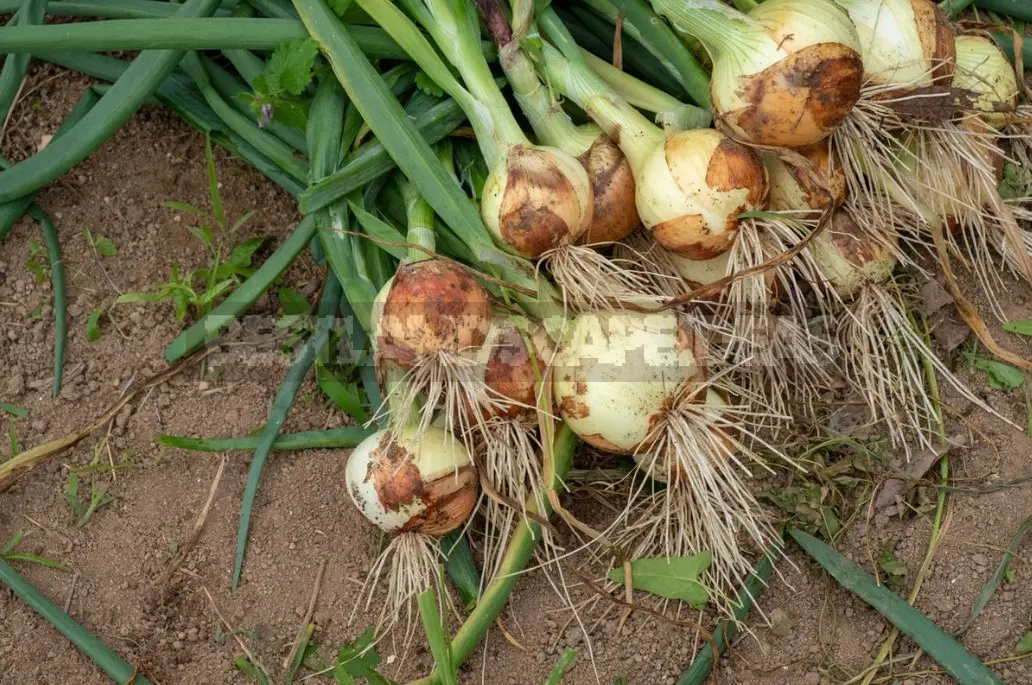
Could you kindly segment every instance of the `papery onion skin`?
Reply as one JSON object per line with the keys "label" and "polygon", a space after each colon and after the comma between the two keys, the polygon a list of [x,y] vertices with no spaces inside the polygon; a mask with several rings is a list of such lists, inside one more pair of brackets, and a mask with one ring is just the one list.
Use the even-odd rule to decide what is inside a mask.
{"label": "papery onion skin", "polygon": [[578,160],[556,148],[537,146],[513,145],[500,163],[492,169],[484,185],[481,206],[482,215],[488,228],[499,243],[513,254],[530,259],[538,258],[547,251],[561,246],[578,242],[591,224],[594,209],[591,184],[588,174]]}
{"label": "papery onion skin", "polygon": [[698,129],[678,133],[669,137],[647,157],[638,173],[637,205],[639,214],[657,242],[678,255],[692,259],[711,259],[728,250],[733,244],[739,213],[761,209],[766,193],[766,174],[762,163],[753,151],[715,130]]}
{"label": "papery onion skin", "polygon": [[844,170],[827,143],[823,142],[794,150],[813,165],[813,169],[820,173],[826,188],[821,186],[807,170],[791,165],[772,153],[764,154],[763,159],[767,171],[769,184],[768,209],[775,211],[795,211],[808,210],[823,211],[829,206],[838,208],[845,200],[847,189]]}
{"label": "papery onion skin", "polygon": [[669,255],[671,265],[684,280],[689,287],[696,288],[711,284],[727,276],[730,251],[708,260],[692,260],[673,254]]}
{"label": "papery onion skin", "polygon": [[500,400],[504,407],[484,408],[485,417],[498,416],[510,419],[528,419],[536,416],[539,382],[553,353],[552,345],[543,328],[535,326],[525,335],[510,317],[496,314],[491,321],[490,329],[484,344],[474,353],[476,359],[479,378],[488,389],[491,397]]}
{"label": "papery onion skin", "polygon": [[394,438],[387,429],[369,436],[352,451],[346,467],[346,482],[349,495],[363,516],[387,533],[417,533],[438,538],[462,525],[470,516],[478,498],[478,479],[469,454],[464,446],[449,433],[431,425],[420,435],[411,427],[403,429]]}
{"label": "papery onion skin", "polygon": [[996,129],[1002,129],[1017,106],[1019,88],[1014,69],[1007,57],[991,39],[974,35],[963,35],[955,38],[957,63],[952,85],[978,94],[973,107],[982,113],[981,118]]}
{"label": "papery onion skin", "polygon": [[889,247],[864,232],[847,211],[839,210],[834,214],[831,225],[816,238],[813,244],[814,256],[823,274],[839,295],[845,298],[853,296],[867,285],[886,283],[890,278],[898,264]]}
{"label": "papery onion skin", "polygon": [[881,97],[894,97],[908,90],[935,85],[947,85],[954,72],[956,57],[956,48],[948,17],[932,0],[836,0],[848,13],[858,33],[868,83],[885,86],[900,85],[902,90],[882,92]]}
{"label": "papery onion skin", "polygon": [[585,169],[591,182],[593,195],[593,217],[590,225],[582,240],[585,244],[616,242],[630,235],[640,223],[635,200],[635,181],[629,161],[617,145],[604,133],[599,130],[599,136],[585,152],[577,157]]}
{"label": "papery onion skin", "polygon": [[715,59],[711,87],[717,119],[737,135],[757,144],[792,147],[813,144],[827,137],[849,114],[860,97],[864,68],[856,32],[844,12],[829,0],[767,0],[748,13],[749,19],[760,24],[769,38],[768,43],[743,54],[741,58]]}
{"label": "papery onion skin", "polygon": [[378,352],[384,357],[404,367],[410,366],[418,356],[440,351],[455,352],[480,346],[486,337],[490,319],[490,304],[487,292],[467,270],[455,264],[439,259],[429,259],[405,264],[399,267],[390,285],[376,331]]}
{"label": "papery onion skin", "polygon": [[705,348],[702,341],[677,314],[669,311],[644,313],[622,310],[614,312],[594,312],[582,314],[574,320],[560,345],[553,364],[553,391],[560,414],[571,430],[588,443],[607,452],[629,454],[646,447],[670,400],[688,384],[703,382],[706,374]]}

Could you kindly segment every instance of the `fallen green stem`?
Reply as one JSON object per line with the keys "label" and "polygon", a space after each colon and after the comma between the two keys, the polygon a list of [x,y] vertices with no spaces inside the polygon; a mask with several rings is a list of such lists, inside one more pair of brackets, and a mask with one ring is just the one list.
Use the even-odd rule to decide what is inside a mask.
{"label": "fallen green stem", "polygon": [[[118,19],[123,18],[153,18],[170,17],[174,15],[179,6],[173,3],[154,0],[87,0],[83,1],[56,1],[47,3],[46,12],[47,16],[68,16]],[[11,14],[17,11],[23,4],[22,0],[0,0],[0,14]],[[215,14],[225,14],[225,10],[218,10]]]}
{"label": "fallen green stem", "polygon": [[249,535],[250,521],[262,471],[276,439],[304,379],[335,328],[336,316],[342,293],[341,286],[331,273],[327,280],[318,310],[318,324],[315,332],[305,343],[286,376],[277,393],[251,462],[243,496],[231,587],[235,591],[239,585]]}
{"label": "fallen green stem", "polygon": [[[38,26],[0,27],[0,53],[30,53],[59,50],[66,51],[167,50],[199,50],[244,49],[271,50],[281,43],[309,36],[303,24],[297,20],[281,19],[215,17],[202,19],[180,18],[146,19],[122,19]],[[360,50],[369,58],[407,59],[406,53],[379,28],[364,26],[349,27]]]}
{"label": "fallen green stem", "polygon": [[105,673],[120,685],[152,685],[151,681],[92,634],[55,605],[7,564],[0,559],[0,582],[5,584],[34,611],[66,638]]}
{"label": "fallen green stem", "polygon": [[456,674],[452,663],[451,654],[438,606],[437,596],[432,587],[428,589],[417,597],[418,608],[435,666],[435,671],[439,674],[442,685],[456,685]]}
{"label": "fallen green stem", "polygon": [[[278,434],[271,447],[275,450],[300,450],[334,448],[352,448],[377,430],[356,426],[346,426],[340,428],[317,431],[307,431],[289,434]],[[232,438],[201,438],[163,434],[157,439],[161,445],[183,449],[206,452],[219,452],[235,450],[248,451],[255,450],[261,441],[260,436]]]}
{"label": "fallen green stem", "polygon": [[880,584],[861,568],[813,536],[793,528],[790,533],[797,543],[839,583],[862,599],[900,630],[910,637],[950,675],[963,685],[1002,685],[1002,681],[976,657],[922,614],[897,595]]}
{"label": "fallen green stem", "polygon": [[[0,131],[6,122],[14,105],[15,100],[20,90],[27,71],[29,60],[29,55],[8,55],[4,60],[0,75]],[[13,25],[7,28],[17,30],[41,24],[47,4],[47,0],[25,0],[13,21]]]}
{"label": "fallen green stem", "polygon": [[61,390],[64,366],[65,349],[67,340],[67,325],[64,271],[60,245],[56,228],[47,214],[38,205],[32,204],[29,209],[29,213],[40,225],[43,231],[50,268],[54,300],[55,330],[53,376],[52,390],[55,399]]}
{"label": "fallen green stem", "polygon": [[1022,521],[1012,538],[993,576],[984,584],[974,602],[969,616],[962,627],[954,634],[958,636],[966,632],[988,603],[1006,576],[1010,562],[1017,553],[1025,537],[1032,529],[1032,515]]}
{"label": "fallen green stem", "polygon": [[[182,51],[169,50],[145,51],[136,58],[110,90],[65,136],[57,138],[35,155],[5,171],[0,172],[0,202],[8,202],[33,192],[55,179],[83,160],[124,124],[147,98],[169,75],[183,56]],[[211,15],[221,0],[188,0],[178,10],[176,17],[193,17]],[[44,27],[16,27],[20,29],[48,28]]]}
{"label": "fallen green stem", "polygon": [[[769,580],[775,564],[781,553],[779,548],[773,547],[763,556],[753,569],[753,574],[739,590],[736,596],[736,607],[733,621],[722,620],[713,634],[713,640],[702,648],[687,671],[678,680],[676,685],[701,685],[707,681],[718,656],[722,656],[740,632],[741,622],[749,612]],[[714,655],[714,644],[718,654]]]}
{"label": "fallen green stem", "polygon": [[978,8],[1004,15],[1020,21],[1032,21],[1032,4],[1027,0],[975,0],[975,4]]}

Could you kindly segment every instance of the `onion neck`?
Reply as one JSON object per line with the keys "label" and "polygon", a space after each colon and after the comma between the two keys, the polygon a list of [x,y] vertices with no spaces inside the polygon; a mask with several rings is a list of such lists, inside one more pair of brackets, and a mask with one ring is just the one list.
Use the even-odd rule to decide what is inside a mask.
{"label": "onion neck", "polygon": [[415,187],[411,182],[405,180],[400,184],[405,206],[407,230],[406,237],[406,242],[412,246],[408,248],[408,259],[413,262],[430,259],[436,251],[436,240],[434,230],[434,213],[432,208],[426,200],[420,195]]}
{"label": "onion neck", "polygon": [[539,78],[532,62],[515,41],[499,48],[500,62],[517,101],[540,141],[544,144],[558,148],[575,157],[584,153],[595,142],[599,130],[575,125],[559,104],[554,102],[548,90]]}
{"label": "onion neck", "polygon": [[738,10],[714,0],[652,0],[655,12],[667,18],[677,31],[694,37],[701,41],[714,58],[742,55],[769,39],[763,27]]}
{"label": "onion neck", "polygon": [[611,90],[607,84],[587,66],[579,56],[579,47],[575,59],[568,59],[554,47],[546,42],[542,48],[544,74],[550,83],[588,113],[619,146],[628,160],[636,175],[643,166],[649,155],[664,139],[664,133],[626,101]]}
{"label": "onion neck", "polygon": [[515,145],[531,145],[520,127],[496,83],[481,49],[478,16],[467,0],[424,0],[434,20],[427,28],[458,71],[474,100],[474,112],[467,112],[488,166],[493,167],[503,160],[508,149]]}

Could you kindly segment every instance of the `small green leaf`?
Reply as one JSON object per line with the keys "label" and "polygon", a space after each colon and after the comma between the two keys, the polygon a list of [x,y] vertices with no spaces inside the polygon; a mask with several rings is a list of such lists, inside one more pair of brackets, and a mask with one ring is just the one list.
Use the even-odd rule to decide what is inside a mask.
{"label": "small green leaf", "polygon": [[[277,46],[263,73],[266,89],[263,94],[270,96],[286,93],[299,96],[312,80],[314,62],[319,50],[318,42],[310,38],[300,38]],[[255,86],[257,91],[259,85],[256,80]]]}
{"label": "small green leaf", "polygon": [[207,212],[190,204],[179,201],[170,200],[162,202],[162,206],[173,209],[197,215],[202,217],[207,216]]}
{"label": "small green leaf", "polygon": [[89,314],[86,325],[87,339],[90,342],[96,341],[102,337],[102,332],[100,328],[100,318],[104,315],[106,310],[103,308],[96,308]]}
{"label": "small green leaf", "polygon": [[205,140],[205,155],[209,185],[209,193],[212,204],[214,216],[219,227],[224,230],[226,226],[226,219],[219,191],[219,187],[216,168],[212,150],[210,135],[206,135]]}
{"label": "small green leaf", "polygon": [[[234,233],[240,228],[256,214],[258,210],[250,210],[234,222],[234,224],[229,228],[230,233]],[[265,238],[260,238],[264,242]]]}
{"label": "small green leaf", "polygon": [[[699,575],[707,569],[711,562],[711,554],[708,550],[689,557],[661,557],[637,559],[631,562],[632,584],[635,589],[643,590],[664,598],[682,600],[699,609],[705,606],[709,597],[709,591],[699,580]],[[608,575],[613,582],[620,584],[624,583],[624,568],[613,568]]]}
{"label": "small green leaf", "polygon": [[4,402],[0,402],[0,410],[1,410],[18,418],[26,418],[29,414],[29,410],[25,408]]}
{"label": "small green leaf", "polygon": [[433,97],[443,97],[444,93],[443,89],[434,82],[424,71],[420,71],[416,74],[415,83],[418,89],[424,93]]}
{"label": "small green leaf", "polygon": [[188,229],[190,233],[196,237],[209,248],[213,246],[213,231],[209,226],[205,225],[199,226],[190,226]]}
{"label": "small green leaf", "polygon": [[117,255],[117,247],[111,239],[103,236],[95,238],[93,242],[94,248],[99,255],[103,257],[113,257]]}
{"label": "small green leaf", "polygon": [[15,531],[10,538],[0,549],[0,556],[11,552],[25,535],[24,531]]}
{"label": "small green leaf", "polygon": [[1019,642],[1015,648],[1015,653],[1018,655],[1023,655],[1032,653],[1032,632],[1028,632]]}
{"label": "small green leaf", "polygon": [[1015,582],[1016,578],[1016,574],[1015,570],[1011,568],[1007,568],[1004,573],[1004,580],[1009,583]]}
{"label": "small green leaf", "polygon": [[228,260],[231,265],[238,268],[249,268],[252,264],[253,256],[268,239],[264,237],[254,237],[241,242],[234,246]]}
{"label": "small green leaf", "polygon": [[970,353],[965,353],[965,356],[973,366],[987,374],[991,387],[1008,391],[1020,388],[1025,381],[1025,372],[1010,365],[993,360],[983,358]]}
{"label": "small green leaf", "polygon": [[278,290],[279,303],[285,314],[290,315],[296,315],[305,314],[311,311],[312,306],[304,296],[297,292],[282,285]]}
{"label": "small green leaf", "polygon": [[362,401],[363,393],[355,383],[345,383],[340,380],[326,367],[320,363],[316,364],[316,376],[318,384],[323,391],[334,403],[339,408],[360,424],[370,420]]}
{"label": "small green leaf", "polygon": [[1005,322],[1002,327],[1006,331],[1025,336],[1032,336],[1032,320],[1022,320],[1020,321]]}

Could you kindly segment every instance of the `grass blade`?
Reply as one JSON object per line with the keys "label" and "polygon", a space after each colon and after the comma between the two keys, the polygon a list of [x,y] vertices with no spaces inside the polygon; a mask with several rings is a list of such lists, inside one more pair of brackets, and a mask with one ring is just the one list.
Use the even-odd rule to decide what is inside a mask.
{"label": "grass blade", "polygon": [[29,415],[29,411],[22,407],[4,402],[0,402],[0,410],[1,410],[18,418],[24,418]]}
{"label": "grass blade", "polygon": [[[300,450],[330,448],[353,448],[365,438],[374,433],[376,429],[356,426],[346,426],[341,428],[317,431],[307,431],[289,434],[278,434],[272,446],[273,450]],[[261,441],[260,436],[233,438],[201,438],[161,434],[158,443],[165,446],[204,452],[219,452],[235,450],[255,450]]]}
{"label": "grass blade", "polygon": [[[35,155],[0,173],[0,202],[8,202],[33,192],[61,175],[83,160],[123,125],[178,64],[183,55],[180,51],[161,50],[145,52],[138,56],[113,86],[65,136],[57,138]],[[220,0],[188,0],[177,12],[176,17],[210,16],[220,4]],[[11,27],[21,29],[49,27]]]}
{"label": "grass blade", "polygon": [[[739,591],[736,596],[738,607],[734,613],[734,621],[722,620],[713,634],[713,643],[706,644],[698,654],[688,669],[677,681],[677,685],[702,685],[708,679],[717,657],[723,654],[740,632],[740,623],[750,611],[756,599],[762,592],[771,575],[780,552],[777,548],[771,548],[753,569],[753,575]],[[717,646],[718,654],[714,656],[713,649],[714,642]]]}
{"label": "grass blade", "polygon": [[861,568],[813,536],[793,528],[790,533],[797,543],[840,584],[865,601],[900,630],[909,636],[950,675],[963,685],[1002,685],[1003,681],[953,638],[944,632],[930,620],[898,596],[879,584]]}
{"label": "grass blade", "polygon": [[277,250],[263,263],[261,267],[222,302],[200,320],[178,336],[168,347],[165,352],[165,359],[170,362],[177,361],[218,334],[249,307],[273,282],[290,264],[311,240],[315,232],[315,222],[313,217],[309,216],[300,223]]}
{"label": "grass blade", "polygon": [[0,559],[0,581],[8,586],[20,598],[46,621],[67,638],[86,656],[110,677],[118,683],[124,684],[131,682],[135,685],[152,685],[151,681],[142,675],[131,665],[115,653],[102,642],[45,597],[33,586],[18,574],[7,564]]}
{"label": "grass blade", "polygon": [[315,332],[304,345],[282,383],[271,408],[268,421],[265,425],[252,459],[243,496],[231,588],[235,590],[239,585],[249,534],[250,520],[260,480],[260,476],[276,438],[294,401],[304,379],[313,365],[317,356],[326,344],[334,328],[342,291],[337,279],[331,275],[327,280],[319,308],[318,326]]}
{"label": "grass blade", "polygon": [[[196,50],[244,49],[271,50],[281,43],[309,36],[303,24],[295,19],[236,18],[224,17],[204,18],[183,18],[181,14],[175,18],[152,19],[127,19],[20,27],[0,27],[0,52],[17,54],[51,51]],[[352,26],[351,30],[360,50],[370,58],[408,59],[407,55],[381,28],[365,26]]]}
{"label": "grass blade", "polygon": [[972,607],[971,614],[960,629],[955,633],[956,637],[963,634],[971,625],[977,617],[984,609],[1005,577],[1010,561],[1017,553],[1025,537],[1032,528],[1032,516],[1029,516],[1020,524],[1003,556],[997,569],[993,575],[982,587]]}
{"label": "grass blade", "polygon": [[50,268],[54,299],[55,333],[53,376],[53,397],[57,397],[61,390],[64,366],[65,349],[67,340],[67,322],[64,272],[60,246],[56,228],[47,214],[37,205],[33,204],[29,209],[30,215],[42,226]]}
{"label": "grass blade", "polygon": [[419,611],[435,666],[435,671],[442,685],[456,685],[456,674],[452,661],[450,647],[438,608],[437,597],[433,588],[429,588],[418,597],[417,602]]}

